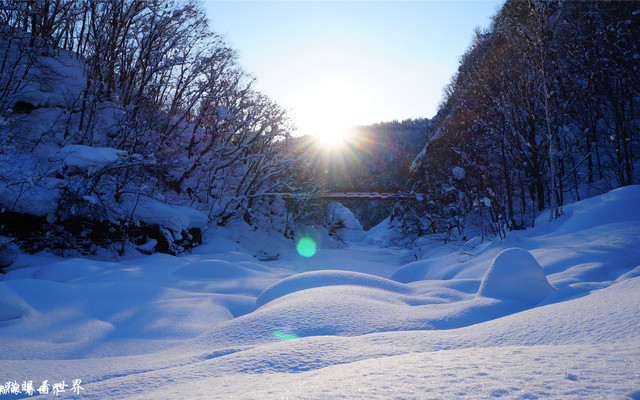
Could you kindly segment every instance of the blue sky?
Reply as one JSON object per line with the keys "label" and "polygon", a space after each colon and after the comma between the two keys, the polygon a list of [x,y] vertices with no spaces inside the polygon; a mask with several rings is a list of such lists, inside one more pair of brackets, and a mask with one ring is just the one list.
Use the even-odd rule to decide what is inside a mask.
{"label": "blue sky", "polygon": [[460,57],[471,43],[475,27],[487,27],[503,1],[236,1],[222,1],[204,0],[204,4],[215,31],[224,35],[229,43],[238,50],[240,62],[257,80],[257,88],[272,98],[289,111],[300,133],[339,134],[349,125],[366,124],[391,120],[434,116],[442,96],[442,90],[456,71]]}

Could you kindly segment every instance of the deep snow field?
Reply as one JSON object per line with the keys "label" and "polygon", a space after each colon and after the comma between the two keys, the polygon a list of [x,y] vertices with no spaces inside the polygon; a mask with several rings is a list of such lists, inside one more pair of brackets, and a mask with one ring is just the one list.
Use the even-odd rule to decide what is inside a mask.
{"label": "deep snow field", "polygon": [[[407,251],[379,248],[372,242],[383,243],[384,229],[375,229],[365,241],[342,248],[321,248],[313,257],[301,257],[291,245],[274,261],[259,261],[232,239],[209,235],[209,242],[187,255],[176,257],[160,254],[128,259],[118,263],[79,259],[65,259],[44,255],[22,256],[0,283],[0,384],[33,381],[35,394],[0,394],[0,398],[36,398],[42,382],[68,384],[58,397],[92,399],[333,399],[337,398],[386,399],[488,399],[640,399],[640,186],[631,186],[564,207],[564,216],[550,223],[547,214],[540,216],[534,229],[509,233],[506,239],[486,243],[474,238],[465,245],[429,245],[420,251],[421,259],[407,264]],[[72,392],[72,381],[80,378],[81,394]]]}

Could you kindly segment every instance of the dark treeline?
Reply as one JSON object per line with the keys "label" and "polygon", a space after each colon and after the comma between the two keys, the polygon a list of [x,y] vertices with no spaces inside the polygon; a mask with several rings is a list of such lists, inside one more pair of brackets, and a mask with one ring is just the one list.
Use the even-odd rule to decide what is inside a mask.
{"label": "dark treeline", "polygon": [[[125,151],[130,157],[99,171],[57,170],[55,175],[66,182],[61,188],[56,218],[84,210],[96,218],[122,218],[113,204],[138,204],[140,197],[161,198],[201,209],[211,220],[222,224],[235,215],[243,215],[249,220],[258,195],[280,185],[291,158],[286,145],[290,129],[284,110],[252,87],[254,80],[237,64],[235,52],[209,26],[203,10],[194,1],[144,0],[0,0],[0,110],[3,153],[26,151],[33,153],[51,151],[49,145],[53,143],[59,148],[71,144],[108,147]],[[82,87],[76,92],[68,90],[63,101],[34,103],[33,96],[26,98],[24,90],[47,84],[55,91],[67,86],[56,59],[75,70],[75,77],[81,76]],[[58,113],[48,129],[26,135],[20,129],[28,113],[43,107]],[[33,178],[25,185],[18,171],[5,169],[2,178],[9,189],[22,183],[21,196],[30,190],[38,191]],[[20,197],[13,204],[19,209]]]}
{"label": "dark treeline", "polygon": [[468,228],[479,228],[482,233],[502,235],[508,230],[528,228],[543,210],[550,209],[550,218],[561,215],[563,204],[588,195],[639,182],[638,165],[640,154],[640,3],[631,1],[510,1],[506,2],[487,31],[478,31],[471,46],[461,59],[458,71],[445,91],[445,98],[430,127],[430,140],[414,164],[413,188],[428,195],[423,203],[409,212],[413,226],[418,233],[446,233],[463,235]]}
{"label": "dark treeline", "polygon": [[406,190],[406,182],[409,177],[411,163],[416,155],[420,152],[426,142],[425,132],[429,123],[429,119],[410,119],[402,121],[383,122],[371,125],[354,127],[350,135],[339,149],[315,155],[313,151],[307,152],[313,157],[312,165],[315,169],[327,171],[322,179],[328,191],[380,191],[393,192]]}

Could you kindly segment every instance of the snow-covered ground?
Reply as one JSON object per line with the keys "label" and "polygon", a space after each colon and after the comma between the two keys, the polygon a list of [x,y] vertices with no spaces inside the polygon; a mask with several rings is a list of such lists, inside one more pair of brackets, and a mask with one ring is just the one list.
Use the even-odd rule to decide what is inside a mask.
{"label": "snow-covered ground", "polygon": [[[488,243],[475,239],[464,245],[422,248],[423,259],[406,264],[407,252],[362,244],[383,241],[383,229],[373,230],[379,236],[344,248],[320,245],[313,257],[301,257],[292,246],[280,249],[277,261],[257,261],[249,250],[228,238],[209,235],[209,242],[189,255],[178,257],[159,254],[112,263],[80,259],[63,259],[45,255],[21,256],[0,283],[0,383],[20,394],[0,394],[0,398],[34,398],[45,379],[50,391],[64,381],[67,386],[59,397],[125,399],[192,398],[233,399],[324,399],[339,398],[422,399],[497,398],[520,399],[640,399],[640,186],[631,186],[564,207],[564,216],[550,223],[543,214],[534,229],[510,233],[505,240]],[[32,381],[34,394],[26,394],[27,382]]]}

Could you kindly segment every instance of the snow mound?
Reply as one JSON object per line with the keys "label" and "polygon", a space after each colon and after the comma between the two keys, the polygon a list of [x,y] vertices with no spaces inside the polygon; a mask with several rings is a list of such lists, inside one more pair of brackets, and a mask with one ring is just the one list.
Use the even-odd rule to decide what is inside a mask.
{"label": "snow mound", "polygon": [[256,301],[257,306],[259,307],[283,296],[304,290],[321,287],[328,286],[348,285],[380,289],[398,293],[409,293],[410,289],[399,283],[383,278],[363,273],[345,271],[327,270],[322,270],[293,275],[280,281],[263,291],[258,297]]}
{"label": "snow mound", "polygon": [[237,278],[244,277],[251,275],[251,271],[245,267],[228,261],[218,260],[204,260],[193,262],[175,271],[175,274],[187,278]]}
{"label": "snow mound", "polygon": [[548,282],[541,266],[529,252],[520,248],[511,248],[503,251],[496,256],[483,278],[477,296],[508,300],[515,300],[530,304],[537,304],[550,295],[556,290]]}
{"label": "snow mound", "polygon": [[100,268],[86,263],[90,260],[76,259],[72,259],[51,264],[40,268],[33,274],[33,278],[37,279],[54,281],[59,282],[68,282],[96,275],[104,270]]}
{"label": "snow mound", "polygon": [[248,261],[239,261],[237,264],[242,266],[250,270],[252,270],[264,272],[271,272],[270,268],[262,264]]}
{"label": "snow mound", "polygon": [[4,283],[0,282],[0,321],[6,321],[19,318],[26,314],[30,309],[29,305],[16,293]]}
{"label": "snow mound", "polygon": [[432,262],[429,260],[419,260],[407,264],[397,270],[392,274],[391,279],[403,283],[407,283],[422,280],[428,279],[428,275]]}

